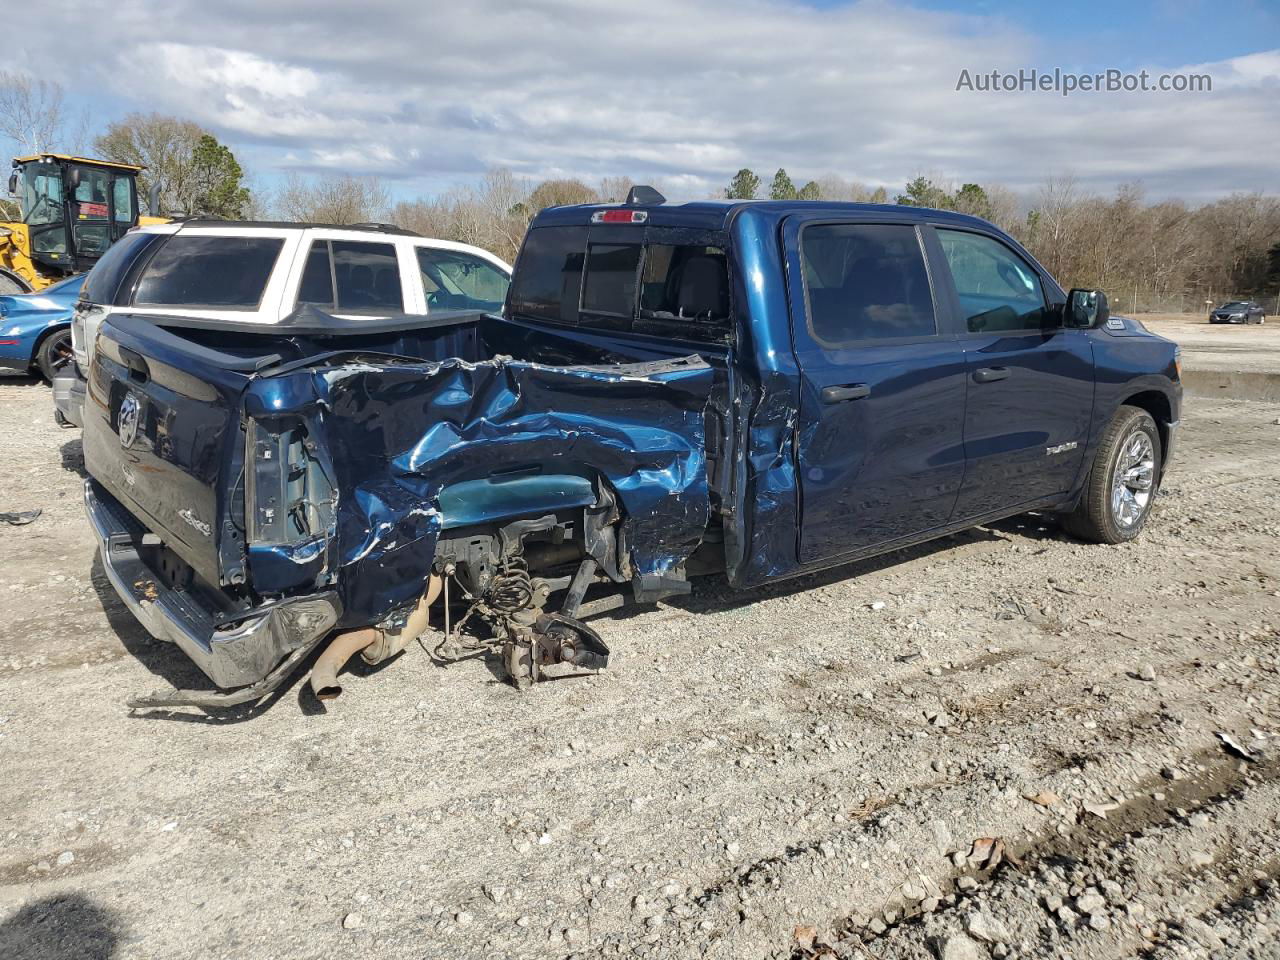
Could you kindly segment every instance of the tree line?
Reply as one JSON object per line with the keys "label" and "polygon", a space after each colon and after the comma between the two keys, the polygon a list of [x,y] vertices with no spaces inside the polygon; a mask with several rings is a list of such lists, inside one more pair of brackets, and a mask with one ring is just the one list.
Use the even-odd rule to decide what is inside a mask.
{"label": "tree line", "polygon": [[[1104,289],[1117,310],[1200,312],[1208,302],[1238,297],[1268,299],[1269,310],[1280,313],[1280,262],[1280,196],[1240,192],[1196,207],[1177,198],[1148,202],[1139,183],[1124,184],[1108,196],[1089,191],[1071,177],[1049,177],[1027,202],[1000,184],[950,183],[937,177],[916,176],[898,194],[830,174],[798,181],[780,167],[767,184],[752,169],[741,168],[715,196],[723,198],[891,203],[956,211],[987,219],[1018,239],[1063,285]],[[511,263],[533,216],[546,206],[623,200],[633,181],[626,176],[607,177],[594,185],[565,177],[533,183],[504,168],[489,169],[478,180],[430,197],[397,201],[377,178],[338,174],[289,177],[274,190],[253,184],[232,151],[210,131],[189,120],[157,114],[129,114],[90,139],[86,115],[69,114],[58,83],[0,70],[0,132],[29,154],[54,149],[146,166],[139,183],[139,196],[146,199],[156,184],[161,214],[342,224],[381,222],[486,248]],[[16,216],[12,203],[0,217]]]}
{"label": "tree line", "polygon": [[[785,169],[777,170],[766,193],[769,199],[809,199],[900,204],[954,211],[984,218],[1014,236],[1066,287],[1103,288],[1116,308],[1132,312],[1199,312],[1209,303],[1234,298],[1266,299],[1270,312],[1280,312],[1280,196],[1240,192],[1196,207],[1178,198],[1149,202],[1140,183],[1121,184],[1110,196],[1086,190],[1071,176],[1049,177],[1026,203],[1002,185],[954,184],[919,176],[906,183],[902,192],[891,197],[883,187],[872,188],[831,176],[810,180],[798,190]],[[745,167],[724,187],[724,197],[752,199],[762,195],[762,179]]]}

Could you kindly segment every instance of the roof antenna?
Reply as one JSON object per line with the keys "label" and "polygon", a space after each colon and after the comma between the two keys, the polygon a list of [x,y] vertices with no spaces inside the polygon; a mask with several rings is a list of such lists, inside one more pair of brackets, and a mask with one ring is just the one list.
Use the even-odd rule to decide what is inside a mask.
{"label": "roof antenna", "polygon": [[625,205],[656,205],[665,203],[666,199],[662,194],[652,187],[647,185],[633,185],[630,189],[625,200]]}

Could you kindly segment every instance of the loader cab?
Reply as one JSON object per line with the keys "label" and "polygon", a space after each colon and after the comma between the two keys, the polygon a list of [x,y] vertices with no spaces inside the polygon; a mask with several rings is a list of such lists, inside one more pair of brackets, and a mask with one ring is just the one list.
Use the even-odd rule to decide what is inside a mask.
{"label": "loader cab", "polygon": [[8,190],[19,206],[19,223],[9,227],[27,233],[26,256],[36,277],[32,287],[90,269],[112,244],[138,223],[139,215],[136,182],[141,167],[55,154],[45,154],[15,159]]}

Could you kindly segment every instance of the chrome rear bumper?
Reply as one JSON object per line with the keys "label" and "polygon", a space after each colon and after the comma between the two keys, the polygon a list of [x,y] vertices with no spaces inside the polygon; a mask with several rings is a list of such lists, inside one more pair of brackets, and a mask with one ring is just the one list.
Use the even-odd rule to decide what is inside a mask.
{"label": "chrome rear bumper", "polygon": [[251,684],[264,678],[292,652],[315,642],[332,629],[340,615],[340,604],[333,592],[288,599],[248,610],[218,609],[200,596],[200,591],[171,588],[147,562],[146,529],[113,497],[90,479],[85,482],[85,508],[100,545],[103,566],[117,594],[142,625],[157,639],[175,643],[218,687],[229,688]]}

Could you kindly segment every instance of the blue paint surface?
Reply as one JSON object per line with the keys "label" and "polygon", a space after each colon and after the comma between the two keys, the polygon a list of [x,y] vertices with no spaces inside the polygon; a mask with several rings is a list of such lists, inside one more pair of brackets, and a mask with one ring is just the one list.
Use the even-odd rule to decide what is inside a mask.
{"label": "blue paint surface", "polygon": [[16,341],[16,343],[0,342],[0,366],[25,371],[33,365],[40,340],[48,331],[68,327],[86,275],[79,275],[62,281],[34,294],[0,295],[0,341]]}

